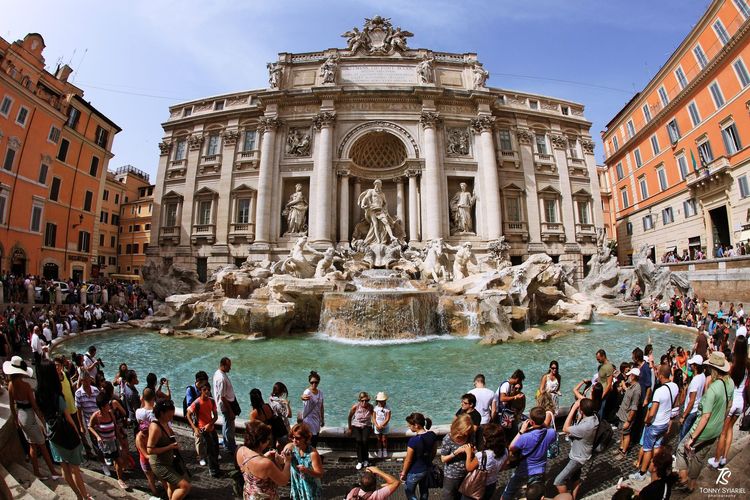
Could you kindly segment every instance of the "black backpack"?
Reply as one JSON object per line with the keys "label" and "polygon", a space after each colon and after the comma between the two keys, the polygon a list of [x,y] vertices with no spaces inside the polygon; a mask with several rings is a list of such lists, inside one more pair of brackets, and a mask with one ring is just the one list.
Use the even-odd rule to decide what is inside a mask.
{"label": "black backpack", "polygon": [[188,407],[187,396],[187,391],[190,391],[193,402],[199,395],[195,385],[191,385],[186,387],[186,395],[183,399],[183,417],[187,419],[187,411]]}
{"label": "black backpack", "polygon": [[611,425],[605,421],[599,421],[596,430],[593,443],[592,454],[600,453],[606,451],[613,441],[613,436],[614,434]]}

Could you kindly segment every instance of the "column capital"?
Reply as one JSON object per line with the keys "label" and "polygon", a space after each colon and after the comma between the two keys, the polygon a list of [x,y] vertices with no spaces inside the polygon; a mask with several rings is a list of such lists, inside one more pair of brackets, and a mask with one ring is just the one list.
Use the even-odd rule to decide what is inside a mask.
{"label": "column capital", "polygon": [[580,141],[579,141],[584,152],[585,153],[590,154],[594,154],[594,148],[595,144],[594,141],[588,138],[581,138]]}
{"label": "column capital", "polygon": [[568,145],[568,141],[567,137],[561,134],[556,134],[552,133],[554,134],[549,134],[550,141],[553,147],[554,148],[563,150],[567,149]]}
{"label": "column capital", "polygon": [[471,120],[471,126],[475,133],[479,133],[487,131],[492,131],[494,127],[495,117],[490,115],[483,115],[475,118]]}
{"label": "column capital", "polygon": [[172,141],[170,140],[161,141],[158,145],[160,152],[160,156],[162,156],[169,155],[170,149],[171,151]]}
{"label": "column capital", "polygon": [[410,168],[404,172],[405,175],[410,178],[415,177],[421,175],[421,169],[414,168]]}
{"label": "column capital", "polygon": [[258,129],[262,132],[269,131],[274,131],[283,125],[283,121],[277,117],[273,116],[262,116],[259,120],[259,125]]}
{"label": "column capital", "polygon": [[225,146],[234,146],[239,138],[240,136],[240,131],[235,129],[230,130],[226,130],[222,133],[223,141]]}
{"label": "column capital", "polygon": [[396,176],[394,176],[391,180],[396,183],[399,184],[403,184],[404,176],[400,175]]}
{"label": "column capital", "polygon": [[190,150],[200,150],[203,140],[203,134],[193,134],[189,136],[188,141],[188,145]]}
{"label": "column capital", "polygon": [[343,168],[337,170],[337,175],[340,177],[347,177],[351,175],[351,171],[348,169]]}
{"label": "column capital", "polygon": [[420,123],[425,129],[430,128],[435,128],[440,121],[442,120],[438,112],[428,111],[422,111],[420,118]]}
{"label": "column capital", "polygon": [[528,144],[528,145],[532,144],[534,137],[533,133],[527,129],[517,129],[515,132],[519,144]]}
{"label": "column capital", "polygon": [[313,118],[313,122],[315,129],[319,130],[323,127],[332,126],[336,119],[336,113],[332,111],[323,111],[316,114]]}

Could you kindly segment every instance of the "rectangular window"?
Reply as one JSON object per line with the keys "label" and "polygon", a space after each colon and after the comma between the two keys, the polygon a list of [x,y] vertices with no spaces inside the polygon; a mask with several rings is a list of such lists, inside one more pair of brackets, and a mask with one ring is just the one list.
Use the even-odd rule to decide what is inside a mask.
{"label": "rectangular window", "polygon": [[109,131],[100,126],[97,125],[95,136],[95,143],[102,148],[106,149],[108,141]]}
{"label": "rectangular window", "polygon": [[0,105],[0,114],[1,114],[7,118],[9,114],[13,100],[8,96],[4,96],[2,103]]}
{"label": "rectangular window", "polygon": [[571,158],[575,159],[579,159],[580,158],[577,139],[573,137],[569,137],[568,140],[568,149],[570,157]]}
{"label": "rectangular window", "polygon": [[683,89],[688,85],[688,81],[682,67],[678,67],[675,72],[675,75],[678,82],[681,88],[682,89]]}
{"label": "rectangular window", "polygon": [[619,147],[619,144],[617,136],[613,136],[612,141],[613,147],[615,152],[618,151]]}
{"label": "rectangular window", "polygon": [[666,172],[664,168],[658,168],[657,170],[657,174],[659,181],[660,189],[663,191],[667,189],[668,187]]}
{"label": "rectangular window", "polygon": [[618,181],[623,179],[624,177],[624,173],[622,163],[617,163],[616,168],[616,172]]}
{"label": "rectangular window", "polygon": [[741,198],[747,198],[750,194],[750,188],[748,184],[747,176],[744,175],[738,178],[738,184]]}
{"label": "rectangular window", "polygon": [[109,213],[105,211],[101,211],[100,214],[100,222],[104,223],[108,223],[109,221]]}
{"label": "rectangular window", "polygon": [[672,207],[667,207],[662,210],[662,220],[664,225],[671,224],[674,220],[674,216]]}
{"label": "rectangular window", "polygon": [[642,165],[642,158],[639,149],[635,149],[634,152],[635,163],[637,168],[640,168]]}
{"label": "rectangular window", "polygon": [[646,200],[648,197],[648,191],[647,182],[645,176],[641,176],[638,180],[641,197],[641,200]]}
{"label": "rectangular window", "polygon": [[115,266],[117,265],[117,258],[112,256],[111,255],[108,259],[108,265]]}
{"label": "rectangular window", "polygon": [[141,227],[140,224],[135,224],[132,231],[137,232],[141,231]]}
{"label": "rectangular window", "polygon": [[736,7],[739,12],[743,17],[745,19],[747,19],[750,15],[750,6],[748,6],[748,3],[744,0],[733,0]]}
{"label": "rectangular window", "polygon": [[144,226],[144,230],[149,231],[151,229],[151,225],[150,223],[146,223]]}
{"label": "rectangular window", "polygon": [[70,143],[67,139],[62,139],[60,145],[59,151],[58,152],[57,159],[62,162],[66,161],[68,151]]}
{"label": "rectangular window", "polygon": [[650,122],[652,118],[651,115],[650,109],[648,104],[644,104],[642,107],[642,110],[644,117],[646,123]]}
{"label": "rectangular window", "polygon": [[212,202],[205,200],[199,203],[198,214],[198,225],[206,225],[211,224],[211,210]]}
{"label": "rectangular window", "polygon": [[25,107],[21,106],[18,112],[17,118],[16,119],[16,123],[23,127],[26,123],[26,118],[27,120],[29,110]]}
{"label": "rectangular window", "polygon": [[148,247],[148,243],[143,243],[143,247],[142,250],[145,255],[147,252]]}
{"label": "rectangular window", "polygon": [[635,134],[635,128],[632,120],[629,120],[626,125],[627,129],[628,137],[629,139],[633,137]]}
{"label": "rectangular window", "polygon": [[214,103],[214,109],[215,111],[219,111],[224,109],[225,102],[223,101],[218,101]]}
{"label": "rectangular window", "polygon": [[111,248],[115,248],[116,244],[116,236],[111,236],[110,239],[110,246]]}
{"label": "rectangular window", "polygon": [[243,224],[249,223],[250,207],[250,199],[247,198],[237,199],[237,208],[236,223]]}
{"label": "rectangular window", "polygon": [[127,254],[131,254],[132,252],[132,245],[130,244],[126,244],[126,248],[125,253]]}
{"label": "rectangular window", "polygon": [[561,113],[564,115],[570,115],[570,108],[567,106],[561,106]]}
{"label": "rectangular window", "polygon": [[539,102],[535,100],[529,100],[529,105],[530,109],[534,110],[538,110],[539,108]]}
{"label": "rectangular window", "polygon": [[247,130],[244,132],[243,147],[243,151],[248,152],[256,149],[256,131],[252,130]]}
{"label": "rectangular window", "polygon": [[86,191],[85,194],[83,209],[85,211],[91,211],[91,207],[93,198],[93,192],[89,191]]}
{"label": "rectangular window", "polygon": [[44,246],[54,248],[56,245],[56,231],[57,227],[56,224],[51,223],[47,222],[45,229]]}
{"label": "rectangular window", "polygon": [[742,59],[739,59],[733,63],[733,68],[734,68],[740,83],[743,88],[750,85],[750,75]]}
{"label": "rectangular window", "polygon": [[662,103],[662,105],[666,107],[669,103],[669,99],[666,91],[664,87],[662,85],[658,90],[658,94]]}
{"label": "rectangular window", "polygon": [[627,222],[626,225],[626,234],[628,235],[632,235],[633,233],[633,227],[631,222]]}
{"label": "rectangular window", "polygon": [[506,129],[499,129],[499,139],[501,151],[512,151],[513,149],[510,131]]}
{"label": "rectangular window", "polygon": [[186,159],[187,143],[186,139],[179,139],[176,143],[174,161],[178,161]]}
{"label": "rectangular window", "polygon": [[714,160],[712,149],[709,141],[706,141],[698,145],[698,151],[700,159],[704,166],[710,164]]}
{"label": "rectangular window", "polygon": [[545,217],[545,222],[550,223],[557,223],[557,204],[556,200],[552,199],[544,199]]}
{"label": "rectangular window", "polygon": [[139,252],[139,245],[138,243],[134,243],[133,246],[133,254],[138,254]]}
{"label": "rectangular window", "polygon": [[77,248],[79,252],[89,252],[90,246],[90,233],[83,231],[79,231],[78,246]]}
{"label": "rectangular window", "polygon": [[696,126],[700,124],[701,120],[697,105],[695,101],[691,101],[688,106],[689,115],[690,115],[693,126]]}
{"label": "rectangular window", "polygon": [[46,184],[47,176],[49,168],[44,162],[40,166],[40,170],[38,180],[38,182],[42,184]]}
{"label": "rectangular window", "polygon": [[678,142],[680,138],[680,133],[676,118],[667,123],[667,129],[671,144],[674,144]]}
{"label": "rectangular window", "polygon": [[114,204],[118,204],[119,202],[119,194],[116,193],[115,196],[114,200]]}
{"label": "rectangular window", "polygon": [[80,118],[80,111],[74,107],[70,107],[68,113],[68,119],[66,123],[68,127],[75,130],[77,126],[78,122]]}
{"label": "rectangular window", "polygon": [[589,212],[588,207],[589,203],[586,201],[578,201],[577,203],[578,215],[580,224],[590,224],[589,217]]}
{"label": "rectangular window", "polygon": [[0,193],[0,224],[3,224],[5,221],[5,208],[7,204],[7,195],[5,194]]}
{"label": "rectangular window", "polygon": [[653,135],[652,135],[650,139],[654,156],[658,155],[660,151],[660,148],[657,135],[655,134]]}
{"label": "rectangular window", "polygon": [[712,82],[709,88],[717,109],[721,108],[725,103],[723,95],[719,86],[718,82]]}
{"label": "rectangular window", "polygon": [[220,140],[220,136],[217,134],[211,134],[208,139],[206,153],[207,156],[213,156],[219,154]]}
{"label": "rectangular window", "polygon": [[716,20],[713,24],[713,28],[719,40],[721,41],[722,45],[726,45],[729,41],[730,37],[727,31],[722,23],[720,19],[716,19]]}
{"label": "rectangular window", "polygon": [[11,171],[13,167],[16,150],[12,149],[9,147],[6,152],[5,158],[3,164],[3,168],[8,171]]}
{"label": "rectangular window", "polygon": [[192,107],[188,107],[183,109],[183,117],[188,117],[192,115],[193,108]]}
{"label": "rectangular window", "polygon": [[[104,246],[105,236],[103,233],[100,233],[99,238],[99,246],[102,247]],[[102,258],[104,257],[99,257]]]}
{"label": "rectangular window", "polygon": [[103,192],[103,199],[104,201],[108,201],[109,197],[109,191],[105,189]]}
{"label": "rectangular window", "polygon": [[178,208],[176,203],[168,203],[165,207],[165,227],[173,227],[177,225],[177,208]]}
{"label": "rectangular window", "polygon": [[700,45],[696,45],[693,50],[694,55],[699,66],[702,70],[708,64],[708,60],[701,46]]}
{"label": "rectangular window", "polygon": [[50,131],[48,136],[48,140],[54,143],[58,143],[60,138],[61,132],[61,130],[53,125],[52,127],[51,125]]}
{"label": "rectangular window", "polygon": [[688,173],[688,165],[686,157],[682,155],[677,158],[678,167],[680,172],[681,179],[683,180],[687,177]]}
{"label": "rectangular window", "polygon": [[33,232],[40,232],[41,227],[42,207],[38,205],[34,205],[32,208],[30,230]]}
{"label": "rectangular window", "polygon": [[684,214],[686,218],[693,216],[697,214],[697,204],[695,199],[691,198],[683,202]]}
{"label": "rectangular window", "polygon": [[90,167],[90,175],[96,177],[98,172],[99,160],[99,158],[95,156],[92,156]]}
{"label": "rectangular window", "polygon": [[548,154],[547,149],[546,140],[546,136],[542,134],[535,134],[535,140],[537,152],[539,154],[545,155]]}
{"label": "rectangular window", "polygon": [[119,215],[113,213],[111,217],[111,225],[115,226],[119,226],[119,220],[120,222]]}
{"label": "rectangular window", "polygon": [[53,177],[50,190],[49,199],[52,201],[58,201],[61,182],[61,178]]}
{"label": "rectangular window", "polygon": [[654,224],[653,223],[653,219],[651,215],[646,215],[648,216],[643,217],[642,221],[643,223],[643,227],[644,231],[648,230],[653,229]]}
{"label": "rectangular window", "polygon": [[722,129],[722,136],[726,150],[727,154],[731,156],[743,148],[742,147],[738,131],[735,123],[732,123]]}
{"label": "rectangular window", "polygon": [[521,199],[519,196],[511,196],[506,199],[506,206],[507,218],[508,222],[522,222]]}

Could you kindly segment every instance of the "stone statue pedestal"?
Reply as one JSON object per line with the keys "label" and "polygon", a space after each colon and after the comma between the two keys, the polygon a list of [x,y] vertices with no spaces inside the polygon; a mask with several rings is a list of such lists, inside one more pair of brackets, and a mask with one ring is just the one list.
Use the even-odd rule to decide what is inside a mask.
{"label": "stone statue pedestal", "polygon": [[387,268],[397,262],[401,259],[401,250],[399,245],[387,245],[380,243],[373,243],[369,245],[368,249],[365,253],[364,261],[370,264],[372,268]]}

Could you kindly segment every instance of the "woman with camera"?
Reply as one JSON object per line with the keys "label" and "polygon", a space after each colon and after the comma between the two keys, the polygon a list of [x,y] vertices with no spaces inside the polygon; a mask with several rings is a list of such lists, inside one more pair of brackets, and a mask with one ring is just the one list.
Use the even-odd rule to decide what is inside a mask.
{"label": "woman with camera", "polygon": [[191,484],[188,479],[186,466],[179,453],[179,446],[176,440],[174,433],[169,426],[169,422],[174,418],[175,408],[173,402],[165,400],[156,403],[154,410],[155,421],[150,424],[147,445],[147,451],[149,455],[149,462],[156,477],[168,483],[169,500],[179,500],[187,496],[191,488]]}
{"label": "woman with camera", "polygon": [[243,496],[244,500],[275,500],[279,498],[278,487],[288,484],[290,479],[291,447],[287,446],[282,454],[277,454],[273,449],[266,451],[273,446],[273,437],[270,426],[258,420],[254,420],[246,423],[244,446],[239,447],[236,456],[236,460],[244,477],[244,485]]}

